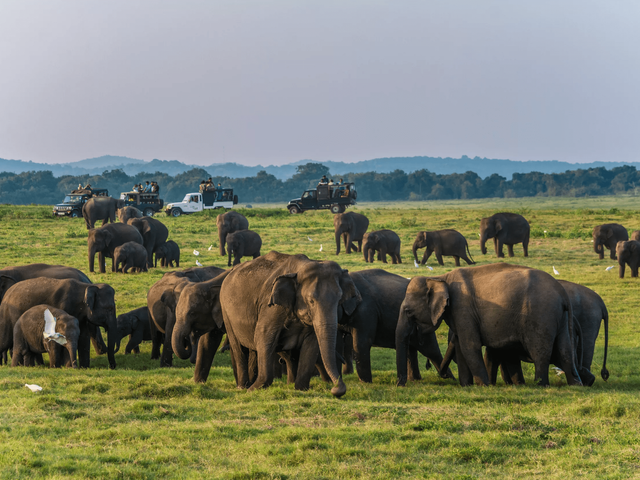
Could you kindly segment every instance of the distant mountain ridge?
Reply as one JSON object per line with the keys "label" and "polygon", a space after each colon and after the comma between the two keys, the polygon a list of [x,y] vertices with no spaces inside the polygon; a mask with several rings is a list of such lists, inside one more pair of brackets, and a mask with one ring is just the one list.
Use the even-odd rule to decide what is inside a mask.
{"label": "distant mountain ridge", "polygon": [[106,170],[121,169],[130,176],[143,172],[152,173],[159,171],[174,176],[195,168],[203,168],[212,175],[234,178],[254,177],[261,169],[284,181],[296,173],[296,167],[309,162],[320,163],[328,167],[334,176],[349,173],[361,173],[374,171],[380,173],[388,173],[398,169],[407,173],[422,169],[426,169],[437,174],[463,173],[471,170],[483,178],[494,174],[498,174],[508,179],[515,173],[539,172],[544,173],[562,173],[568,170],[585,169],[599,167],[610,169],[625,165],[631,165],[640,170],[640,162],[609,162],[571,163],[554,160],[544,161],[515,161],[503,159],[491,159],[476,157],[447,158],[422,156],[416,157],[398,157],[380,158],[350,163],[331,161],[304,160],[284,165],[248,166],[230,162],[206,166],[185,164],[177,160],[158,160],[147,161],[121,156],[106,155],[99,157],[61,164],[51,164],[9,160],[0,158],[0,172],[21,173],[31,171],[51,171],[56,178],[65,175],[91,175],[100,174]]}

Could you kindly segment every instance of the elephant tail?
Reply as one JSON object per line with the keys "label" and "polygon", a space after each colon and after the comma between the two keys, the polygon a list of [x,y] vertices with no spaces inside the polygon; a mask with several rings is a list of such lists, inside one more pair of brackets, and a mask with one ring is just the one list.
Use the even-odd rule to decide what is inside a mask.
{"label": "elephant tail", "polygon": [[608,312],[606,307],[603,303],[602,310],[604,323],[605,339],[604,355],[603,364],[601,371],[601,377],[606,381],[609,377],[609,372],[606,367],[606,364],[608,352]]}
{"label": "elephant tail", "polygon": [[468,256],[471,260],[473,265],[474,264],[476,263],[473,259],[470,253],[470,251],[468,245],[468,243],[465,239],[465,244]]}

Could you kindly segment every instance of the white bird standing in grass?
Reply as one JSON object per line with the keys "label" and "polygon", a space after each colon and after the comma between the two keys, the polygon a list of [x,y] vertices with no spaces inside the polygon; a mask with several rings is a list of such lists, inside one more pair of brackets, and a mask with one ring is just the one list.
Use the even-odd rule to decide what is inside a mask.
{"label": "white bird standing in grass", "polygon": [[194,249],[193,252],[193,253],[195,256],[199,256],[200,253],[198,253],[200,252]]}
{"label": "white bird standing in grass", "polygon": [[25,387],[28,388],[33,392],[36,392],[41,391],[44,389],[40,386],[35,384],[25,384]]}
{"label": "white bird standing in grass", "polygon": [[321,243],[319,250],[319,252],[322,252],[323,250],[322,244]]}
{"label": "white bird standing in grass", "polygon": [[307,237],[310,242],[312,242],[313,241],[311,237],[307,236],[309,237]]}
{"label": "white bird standing in grass", "polygon": [[48,308],[44,311],[45,326],[43,334],[45,340],[52,340],[61,345],[65,345],[67,342],[65,336],[55,331],[56,323],[56,318],[52,314]]}
{"label": "white bird standing in grass", "polygon": [[211,251],[213,247],[213,245],[211,245],[208,247],[208,251]]}
{"label": "white bird standing in grass", "polygon": [[202,267],[203,266],[196,258],[196,264],[198,267]]}
{"label": "white bird standing in grass", "polygon": [[555,275],[559,275],[559,273],[555,267],[556,266],[551,267],[553,268],[553,272]]}
{"label": "white bird standing in grass", "polygon": [[419,264],[414,258],[414,262],[415,268],[419,268]]}
{"label": "white bird standing in grass", "polygon": [[614,267],[615,266],[610,266],[606,268],[605,271],[609,271],[613,269]]}
{"label": "white bird standing in grass", "polygon": [[432,267],[427,265],[426,268],[430,270],[431,271],[433,271],[433,268]]}
{"label": "white bird standing in grass", "polygon": [[564,374],[565,372],[561,369],[555,366],[551,367],[555,370],[557,375],[559,376]]}

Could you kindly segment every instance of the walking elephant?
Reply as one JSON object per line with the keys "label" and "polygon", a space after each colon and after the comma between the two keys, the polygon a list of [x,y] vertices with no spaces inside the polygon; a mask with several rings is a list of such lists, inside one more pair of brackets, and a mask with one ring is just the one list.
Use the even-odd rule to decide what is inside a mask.
{"label": "walking elephant", "polygon": [[569,385],[583,385],[574,362],[572,306],[568,294],[556,280],[545,272],[527,267],[499,263],[488,265],[460,268],[438,277],[415,277],[410,282],[400,312],[396,334],[396,358],[399,386],[406,385],[407,349],[411,333],[417,328],[422,334],[434,332],[444,319],[452,332],[461,385],[489,385],[490,381],[482,355],[482,346],[494,349],[507,349],[517,354],[528,354],[535,365],[535,377],[539,385],[549,386],[549,366],[552,362],[563,370]]}
{"label": "walking elephant", "polygon": [[63,310],[72,316],[78,319],[80,327],[80,336],[78,345],[79,367],[89,368],[90,357],[89,352],[90,324],[104,328],[107,332],[107,352],[110,368],[114,369],[116,365],[114,354],[115,342],[117,338],[114,292],[113,288],[106,284],[87,284],[75,280],[67,279],[35,278],[22,281],[13,286],[7,291],[0,307],[0,352],[4,352],[13,347],[13,329],[20,316],[32,307],[38,305],[48,305]]}
{"label": "walking elephant", "polygon": [[128,225],[134,227],[141,235],[143,240],[143,244],[147,252],[147,261],[149,268],[154,265],[153,253],[167,241],[169,232],[166,226],[160,221],[150,217],[144,216],[140,218],[132,218],[128,220]]}
{"label": "walking elephant", "polygon": [[258,233],[250,230],[241,230],[239,231],[228,234],[226,238],[228,253],[228,267],[232,266],[231,260],[232,254],[234,258],[233,264],[234,266],[240,264],[242,256],[250,256],[254,258],[259,257],[262,244],[262,241]]}
{"label": "walking elephant", "polygon": [[619,266],[619,277],[624,278],[626,265],[628,264],[631,270],[631,277],[634,278],[638,277],[638,269],[640,265],[640,242],[633,240],[623,241],[618,242],[615,249]]}
{"label": "walking elephant", "polygon": [[131,206],[127,206],[120,208],[117,212],[117,217],[121,223],[127,224],[129,219],[134,218],[140,218],[144,215],[140,210],[135,207]]}
{"label": "walking elephant", "polygon": [[[64,350],[68,352],[69,363],[72,368],[77,368],[77,351],[80,334],[80,328],[78,320],[64,311],[48,305],[37,305],[29,309],[20,316],[13,329],[13,348],[12,363],[13,367],[20,365],[31,366],[34,360],[33,354],[41,355],[43,353],[49,353],[50,368],[61,367],[64,360]],[[65,343],[60,344],[53,340],[45,338],[43,334],[45,327],[45,310],[49,310],[55,319],[55,332],[63,335]]]}
{"label": "walking elephant", "polygon": [[218,231],[220,250],[220,255],[222,256],[226,255],[225,246],[226,238],[229,233],[231,233],[242,230],[247,230],[249,226],[248,219],[236,211],[231,211],[218,215],[216,219],[216,223]]}
{"label": "walking elephant", "polygon": [[[341,331],[351,333],[357,373],[360,380],[368,383],[372,382],[370,351],[372,346],[395,349],[395,334],[401,305],[404,299],[409,280],[404,277],[390,273],[380,269],[372,269],[356,272],[350,272],[350,276],[363,299],[349,316],[342,307],[339,311],[339,327]],[[430,360],[439,371],[443,358],[434,332],[424,335],[415,330],[410,337],[410,350],[412,354],[409,360],[409,368],[413,379],[417,380],[421,378],[417,360],[416,350],[420,352]],[[454,378],[449,370],[443,373],[443,378]]]}
{"label": "walking elephant", "polygon": [[110,222],[115,224],[116,214],[117,210],[124,207],[124,200],[100,196],[91,198],[81,207],[87,230],[93,229],[95,224],[98,220],[102,220],[102,224],[103,226]]}
{"label": "walking elephant", "polygon": [[89,271],[94,273],[94,266],[95,254],[98,253],[99,269],[99,273],[105,273],[105,258],[108,257],[112,258],[112,272],[115,272],[115,260],[114,253],[116,248],[128,242],[135,242],[141,245],[143,244],[143,239],[137,229],[129,225],[118,223],[116,224],[109,224],[99,228],[90,230],[88,236],[88,249]]}
{"label": "walking elephant", "polygon": [[120,315],[117,318],[118,337],[116,344],[115,352],[119,351],[121,340],[129,334],[129,340],[125,348],[126,356],[132,352],[139,353],[139,346],[142,341],[147,340],[152,340],[148,307],[144,306]]}
{"label": "walking elephant", "polygon": [[[287,255],[273,251],[254,260],[237,266],[227,275],[219,293],[225,327],[235,361],[238,387],[254,389],[268,387],[274,378],[273,360],[275,352],[299,350],[299,361],[296,379],[296,389],[307,389],[309,380],[315,371],[319,355],[326,370],[333,383],[332,394],[338,398],[346,393],[346,387],[339,373],[336,351],[337,323],[338,308],[342,307],[347,315],[352,314],[361,299],[360,294],[346,271],[335,262],[313,261],[302,255]],[[258,376],[253,384],[249,384],[248,351],[257,352]]]}
{"label": "walking elephant", "polygon": [[157,262],[159,258],[161,261],[161,267],[169,267],[171,268],[180,266],[180,249],[178,245],[173,240],[169,240],[155,250],[155,259],[154,266],[157,267]]}
{"label": "walking elephant", "polygon": [[463,235],[455,230],[450,229],[435,231],[421,231],[417,235],[413,245],[413,251],[414,261],[418,264],[417,249],[426,247],[421,263],[425,265],[431,254],[435,252],[436,257],[439,265],[444,267],[443,256],[453,256],[455,261],[456,266],[460,267],[460,257],[470,265],[475,264],[470,255],[467,241]]}
{"label": "walking elephant", "polygon": [[[336,245],[336,255],[340,254],[340,237],[342,236],[345,246],[346,253],[350,254],[352,249],[357,252],[361,252],[362,248],[363,238],[368,228],[369,222],[368,218],[364,215],[353,212],[349,212],[334,215],[334,225]],[[358,243],[357,248],[354,242]]]}
{"label": "walking elephant", "polygon": [[522,216],[518,214],[504,212],[495,214],[490,217],[482,218],[480,226],[480,241],[481,251],[483,255],[488,252],[485,245],[488,239],[493,238],[495,251],[498,258],[504,258],[503,249],[503,245],[507,246],[509,258],[514,256],[513,245],[518,243],[522,243],[525,257],[528,257],[528,247],[530,235],[530,226],[527,220]]}
{"label": "walking elephant", "polygon": [[364,235],[364,243],[362,250],[366,262],[373,263],[374,259],[374,253],[378,251],[378,257],[383,263],[387,263],[387,253],[391,256],[392,264],[402,264],[400,253],[401,241],[399,237],[394,231],[384,230],[372,231]]}
{"label": "walking elephant", "polygon": [[615,260],[617,259],[616,252],[616,246],[618,242],[629,240],[628,231],[624,226],[614,223],[609,224],[604,224],[594,227],[593,234],[594,252],[598,254],[600,260],[604,259],[604,247],[610,250],[610,259]]}

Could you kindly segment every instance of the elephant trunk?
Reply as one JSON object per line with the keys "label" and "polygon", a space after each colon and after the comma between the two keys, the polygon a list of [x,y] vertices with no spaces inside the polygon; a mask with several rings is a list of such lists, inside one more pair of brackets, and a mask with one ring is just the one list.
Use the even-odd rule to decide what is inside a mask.
{"label": "elephant trunk", "polygon": [[174,326],[171,340],[174,353],[181,359],[189,359],[192,354],[192,345],[190,337],[191,332],[191,328],[186,321],[181,321],[178,316]]}
{"label": "elephant trunk", "polygon": [[89,270],[92,274],[94,271],[94,266],[95,256],[96,252],[94,247],[89,247],[88,256],[89,266]]}
{"label": "elephant trunk", "polygon": [[598,254],[599,254],[599,258],[602,259],[604,258],[604,248],[599,238],[595,238],[594,241],[594,252]]}
{"label": "elephant trunk", "polygon": [[337,353],[336,349],[337,333],[337,309],[334,309],[333,318],[326,322],[322,323],[318,322],[314,322],[314,328],[318,342],[320,353],[326,370],[335,386],[332,388],[331,392],[334,396],[339,397],[343,396],[346,392],[346,387],[341,377],[337,364]]}
{"label": "elephant trunk", "polygon": [[228,257],[228,267],[231,267],[232,265],[232,259],[231,261],[232,255],[232,250],[233,250],[231,246],[229,245],[227,245]]}
{"label": "elephant trunk", "polygon": [[336,229],[335,233],[336,249],[336,255],[339,255],[340,251],[340,245],[341,233],[340,229]]}
{"label": "elephant trunk", "polygon": [[415,262],[418,263],[418,259],[417,252],[418,248],[422,248],[421,247],[417,241],[413,244],[412,250]]}
{"label": "elephant trunk", "polygon": [[412,330],[412,326],[409,321],[403,308],[401,307],[399,318],[396,330],[396,356],[397,378],[397,386],[405,386],[407,381],[407,355],[409,339]]}
{"label": "elephant trunk", "polygon": [[489,237],[486,231],[481,231],[480,245],[481,251],[483,255],[487,254],[486,243]]}
{"label": "elephant trunk", "polygon": [[219,229],[219,241],[220,255],[223,256],[226,254],[225,247],[226,238],[227,232],[221,229],[220,231]]}
{"label": "elephant trunk", "polygon": [[72,340],[67,342],[67,351],[68,351],[71,364],[71,367],[76,369],[78,368],[77,355],[77,350],[78,344],[77,340]]}

